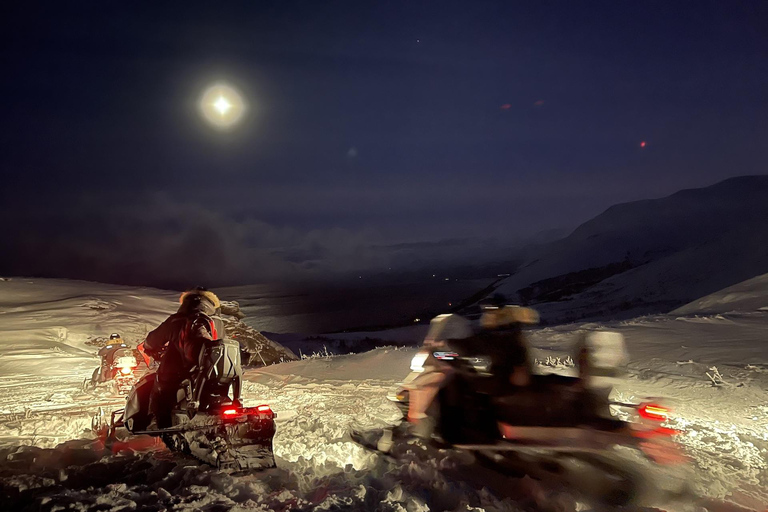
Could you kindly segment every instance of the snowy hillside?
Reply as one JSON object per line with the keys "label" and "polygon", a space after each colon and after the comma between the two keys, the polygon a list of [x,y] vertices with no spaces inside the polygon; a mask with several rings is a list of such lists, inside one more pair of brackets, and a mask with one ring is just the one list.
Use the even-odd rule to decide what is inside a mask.
{"label": "snowy hillside", "polygon": [[[25,354],[34,352],[39,359],[39,353],[65,354],[72,357],[94,357],[98,346],[114,332],[121,334],[124,340],[134,346],[143,340],[147,334],[178,308],[178,293],[148,288],[111,285],[81,281],[46,279],[3,278],[0,282],[0,372],[5,365],[27,360]],[[268,339],[235,317],[224,315],[228,335],[240,341],[244,349],[254,353],[254,363],[267,364],[284,359],[296,359],[292,352]],[[230,303],[235,311],[224,311],[237,314],[237,303]]]}
{"label": "snowy hillside", "polygon": [[666,312],[697,298],[756,275],[768,272],[768,180],[768,176],[748,176],[730,179],[706,188],[685,190],[664,198],[617,205],[582,225],[566,238],[536,249],[519,271],[504,282],[499,291],[510,297],[519,294],[532,303],[546,303],[540,307],[545,320],[558,321],[612,315],[627,317],[645,313]]}
{"label": "snowy hillside", "polygon": [[764,274],[706,296],[694,301],[671,312],[671,314],[676,315],[711,314],[734,312],[749,312],[768,311],[768,274]]}
{"label": "snowy hillside", "polygon": [[[67,376],[69,369],[95,368],[99,364],[96,355],[98,341],[107,339],[112,332],[120,333],[126,341],[137,343],[175,309],[176,294],[153,289],[124,287],[77,281],[45,279],[14,279],[0,281],[0,377],[10,371],[29,375],[30,381],[9,379],[4,390],[3,399],[12,386],[27,387],[29,382]],[[34,389],[46,393],[49,389]]]}

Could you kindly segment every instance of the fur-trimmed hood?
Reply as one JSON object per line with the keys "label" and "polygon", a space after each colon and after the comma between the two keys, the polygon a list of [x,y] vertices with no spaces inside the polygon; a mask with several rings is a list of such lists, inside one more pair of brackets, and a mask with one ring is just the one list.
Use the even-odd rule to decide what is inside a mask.
{"label": "fur-trimmed hood", "polygon": [[483,329],[501,329],[523,324],[535,324],[539,322],[539,316],[537,312],[530,308],[512,305],[507,305],[500,308],[490,310],[485,312],[480,319],[480,324]]}
{"label": "fur-trimmed hood", "polygon": [[210,315],[215,313],[221,306],[220,301],[216,294],[208,290],[194,289],[183,292],[180,296],[179,301],[181,305],[179,309],[179,313],[188,313],[197,310]]}

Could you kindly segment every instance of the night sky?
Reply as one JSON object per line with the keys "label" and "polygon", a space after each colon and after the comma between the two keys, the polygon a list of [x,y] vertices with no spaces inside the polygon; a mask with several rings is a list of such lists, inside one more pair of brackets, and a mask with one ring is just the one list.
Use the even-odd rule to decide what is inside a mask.
{"label": "night sky", "polygon": [[[342,2],[163,2],[51,2],[34,8],[21,1],[0,11],[0,148],[0,275],[38,275],[157,285],[228,284],[347,275],[504,259],[521,241],[547,230],[572,228],[615,203],[666,195],[680,189],[707,185],[731,176],[765,173],[768,160],[768,3],[763,1],[439,1],[356,1]],[[228,131],[215,130],[201,118],[198,103],[207,86],[223,81],[238,89],[250,107],[239,125]]]}

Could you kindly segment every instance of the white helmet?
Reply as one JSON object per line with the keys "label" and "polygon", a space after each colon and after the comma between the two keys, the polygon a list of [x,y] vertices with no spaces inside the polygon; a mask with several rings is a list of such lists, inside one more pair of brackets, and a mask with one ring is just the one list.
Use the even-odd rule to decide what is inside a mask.
{"label": "white helmet", "polygon": [[429,330],[424,340],[425,344],[436,343],[443,341],[454,339],[462,339],[471,337],[473,333],[470,322],[462,316],[457,314],[442,314],[431,320]]}

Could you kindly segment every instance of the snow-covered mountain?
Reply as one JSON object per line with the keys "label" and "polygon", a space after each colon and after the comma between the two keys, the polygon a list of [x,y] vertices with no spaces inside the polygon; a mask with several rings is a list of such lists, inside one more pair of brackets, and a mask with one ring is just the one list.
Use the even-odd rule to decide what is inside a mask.
{"label": "snow-covered mountain", "polygon": [[663,198],[616,205],[579,227],[566,238],[537,248],[518,272],[505,281],[498,291],[510,297],[517,297],[539,305],[545,320],[558,321],[613,315],[627,317],[643,313],[666,312],[707,294],[768,271],[768,176],[746,176],[727,180],[708,187],[681,191]]}

